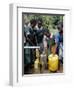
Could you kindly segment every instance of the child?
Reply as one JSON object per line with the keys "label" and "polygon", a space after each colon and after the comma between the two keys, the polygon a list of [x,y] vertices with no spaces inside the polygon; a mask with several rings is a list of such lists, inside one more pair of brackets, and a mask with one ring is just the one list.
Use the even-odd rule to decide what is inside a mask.
{"label": "child", "polygon": [[51,53],[48,57],[48,67],[49,71],[54,72],[56,72],[58,69],[58,60],[59,62],[58,55],[56,53],[56,46],[55,42],[54,42],[51,47]]}

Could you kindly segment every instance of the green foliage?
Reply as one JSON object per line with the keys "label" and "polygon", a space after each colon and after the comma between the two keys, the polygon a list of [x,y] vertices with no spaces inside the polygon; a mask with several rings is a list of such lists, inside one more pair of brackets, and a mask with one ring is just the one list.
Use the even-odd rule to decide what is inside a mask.
{"label": "green foliage", "polygon": [[50,32],[55,32],[53,30],[55,29],[56,30],[57,25],[59,21],[62,21],[63,23],[63,15],[47,15],[35,14],[24,14],[24,17],[26,15],[28,20],[30,21],[32,19],[37,19],[41,18],[43,22],[43,27],[48,28],[48,30],[52,31]]}

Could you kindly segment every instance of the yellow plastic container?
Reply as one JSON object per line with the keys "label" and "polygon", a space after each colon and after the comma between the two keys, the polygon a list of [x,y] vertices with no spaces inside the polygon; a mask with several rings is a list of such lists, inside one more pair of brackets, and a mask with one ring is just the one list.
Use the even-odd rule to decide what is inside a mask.
{"label": "yellow plastic container", "polygon": [[39,62],[40,64],[39,59],[36,59],[34,63],[34,69],[39,69]]}
{"label": "yellow plastic container", "polygon": [[54,54],[50,54],[48,57],[48,67],[49,71],[57,71],[58,69],[58,60],[59,62],[58,55],[57,54],[53,55]]}

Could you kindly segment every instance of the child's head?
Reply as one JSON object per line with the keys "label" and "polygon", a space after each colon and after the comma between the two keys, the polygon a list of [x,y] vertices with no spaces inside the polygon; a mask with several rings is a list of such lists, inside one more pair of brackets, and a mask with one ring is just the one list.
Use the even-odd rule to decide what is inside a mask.
{"label": "child's head", "polygon": [[51,53],[54,54],[56,53],[56,43],[53,43],[51,46]]}
{"label": "child's head", "polygon": [[50,34],[48,30],[47,29],[44,31],[44,36],[45,34],[48,38]]}

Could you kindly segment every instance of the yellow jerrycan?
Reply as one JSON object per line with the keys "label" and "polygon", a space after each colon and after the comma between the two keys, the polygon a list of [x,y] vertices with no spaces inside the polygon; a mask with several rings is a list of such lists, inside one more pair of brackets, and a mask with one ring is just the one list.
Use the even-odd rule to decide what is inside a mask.
{"label": "yellow jerrycan", "polygon": [[40,71],[40,66],[39,68],[40,61],[39,56],[40,58],[39,51],[40,50],[36,49],[36,58],[34,62],[34,71],[35,73],[39,73]]}
{"label": "yellow jerrycan", "polygon": [[58,70],[58,65],[59,61],[58,56],[57,54],[50,54],[48,57],[48,67],[49,71],[50,71],[54,72]]}

